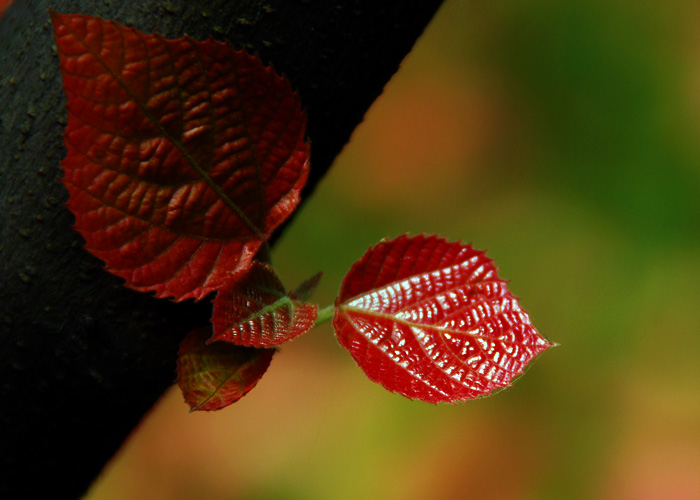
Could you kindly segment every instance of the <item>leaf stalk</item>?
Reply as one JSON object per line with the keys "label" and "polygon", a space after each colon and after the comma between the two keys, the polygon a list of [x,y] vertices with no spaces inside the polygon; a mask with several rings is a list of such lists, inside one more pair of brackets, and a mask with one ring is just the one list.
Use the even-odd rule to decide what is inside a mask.
{"label": "leaf stalk", "polygon": [[335,311],[335,306],[336,305],[332,304],[328,306],[321,309],[319,309],[316,320],[313,326],[315,327],[327,322],[332,319]]}

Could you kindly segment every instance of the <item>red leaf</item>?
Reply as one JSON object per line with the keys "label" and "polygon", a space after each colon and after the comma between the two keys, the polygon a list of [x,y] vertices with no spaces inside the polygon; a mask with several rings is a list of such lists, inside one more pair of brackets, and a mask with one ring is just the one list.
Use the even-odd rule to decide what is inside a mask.
{"label": "red leaf", "polygon": [[[306,332],[313,326],[317,316],[317,305],[300,302],[299,291],[288,294],[271,266],[255,261],[249,269],[241,271],[232,277],[228,284],[219,291],[214,302],[212,320],[214,331],[211,341],[222,340],[240,345],[259,347],[270,347],[284,343]],[[320,278],[320,273],[302,285],[303,293],[310,294]]]}
{"label": "red leaf", "polygon": [[534,329],[526,312],[521,309],[515,297],[507,290],[505,281],[498,278],[495,266],[483,253],[459,242],[451,243],[435,236],[400,237],[392,241],[382,242],[369,249],[362,259],[355,263],[344,279],[336,305],[333,323],[339,340],[370,379],[406,397],[435,403],[463,401],[490,394],[494,390],[508,386],[533,358],[552,345]]}
{"label": "red leaf", "polygon": [[295,208],[308,174],[309,147],[304,139],[306,120],[298,95],[292,91],[290,83],[256,57],[214,40],[200,42],[187,37],[170,41],[94,17],[51,13],[68,102],[68,123],[64,136],[68,155],[62,163],[65,174],[63,181],[70,193],[68,206],[76,218],[76,229],[85,237],[87,249],[105,262],[109,271],[125,279],[128,287],[175,299],[200,298],[219,288],[234,270],[247,268],[262,242]]}
{"label": "red leaf", "polygon": [[177,363],[178,383],[185,399],[192,411],[199,410],[209,411],[221,409],[235,402],[246,394],[256,385],[267,369],[274,353],[274,349],[258,349],[233,345],[229,343],[217,342],[209,344],[205,342],[211,334],[211,329],[207,327],[191,331],[182,342]]}

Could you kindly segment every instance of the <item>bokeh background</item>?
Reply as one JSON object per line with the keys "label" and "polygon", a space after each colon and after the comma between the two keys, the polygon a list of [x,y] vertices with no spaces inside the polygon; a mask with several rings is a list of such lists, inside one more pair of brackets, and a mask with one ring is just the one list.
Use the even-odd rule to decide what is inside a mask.
{"label": "bokeh background", "polygon": [[278,244],[273,259],[289,287],[322,269],[327,273],[315,297],[322,306],[331,302],[348,267],[383,236],[426,232],[472,243],[492,256],[540,331],[561,346],[544,353],[512,388],[493,397],[455,406],[407,401],[370,382],[337,343],[328,324],[283,347],[257,388],[231,408],[212,414],[189,414],[179,392],[173,388],[149,415],[88,495],[87,499],[211,500],[476,499],[696,500],[700,498],[700,123],[700,3],[695,1],[641,2],[634,0],[503,0],[499,2],[448,0],[330,171]]}

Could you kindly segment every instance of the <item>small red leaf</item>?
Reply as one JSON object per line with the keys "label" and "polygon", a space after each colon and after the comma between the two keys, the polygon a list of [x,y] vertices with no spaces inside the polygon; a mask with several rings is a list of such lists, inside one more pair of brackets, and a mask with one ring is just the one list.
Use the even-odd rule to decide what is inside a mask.
{"label": "small red leaf", "polygon": [[486,395],[511,383],[534,357],[552,345],[534,329],[526,312],[521,309],[515,297],[507,290],[505,281],[498,278],[495,266],[483,253],[459,242],[451,243],[435,236],[402,237],[381,243],[369,249],[362,259],[355,263],[344,279],[336,305],[333,323],[339,341],[350,353],[369,378],[390,390],[406,397],[435,403],[464,401]]}
{"label": "small red leaf", "polygon": [[209,411],[221,409],[235,402],[253,389],[267,369],[274,353],[274,349],[260,349],[238,346],[223,342],[206,343],[207,338],[211,335],[211,329],[207,327],[191,331],[182,342],[177,363],[178,384],[186,401],[193,411],[198,410]]}
{"label": "small red leaf", "polygon": [[[284,343],[306,332],[313,326],[317,316],[317,306],[313,304],[303,303],[294,294],[287,294],[284,287],[270,266],[254,261],[251,267],[247,270],[240,271],[231,278],[230,282],[219,291],[214,301],[212,323],[215,331],[210,341],[222,340],[240,345],[259,347],[270,347]],[[309,294],[318,282],[319,275],[305,282],[304,291]]]}
{"label": "small red leaf", "polygon": [[306,119],[298,97],[287,80],[253,56],[211,39],[202,43],[187,37],[171,41],[93,17],[51,13],[63,80],[68,100],[68,123],[64,136],[68,157],[61,163],[65,173],[63,182],[71,194],[67,205],[76,217],[76,228],[86,240],[86,249],[105,262],[109,271],[125,279],[129,287],[178,300],[203,297],[227,282],[229,273],[247,267],[263,241],[295,208],[308,174],[309,146],[304,140]]}

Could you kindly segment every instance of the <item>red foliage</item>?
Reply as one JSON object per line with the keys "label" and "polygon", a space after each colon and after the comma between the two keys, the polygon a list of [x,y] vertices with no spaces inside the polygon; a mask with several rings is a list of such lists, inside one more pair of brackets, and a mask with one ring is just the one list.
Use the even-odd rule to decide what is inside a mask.
{"label": "red foliage", "polygon": [[254,56],[213,40],[200,42],[187,37],[171,41],[90,16],[52,14],[64,86],[68,99],[68,123],[64,136],[68,155],[62,164],[65,175],[63,182],[71,194],[67,205],[76,217],[75,228],[85,237],[87,249],[106,263],[107,270],[125,279],[128,287],[177,300],[202,297],[224,285],[231,272],[247,268],[260,246],[299,203],[299,195],[308,175],[309,145],[304,141],[306,118],[297,95],[288,81]]}
{"label": "red foliage", "polygon": [[485,254],[459,242],[451,243],[435,236],[402,237],[373,246],[353,267],[343,281],[333,322],[339,341],[350,353],[369,378],[390,390],[411,398],[435,403],[463,401],[487,395],[510,384],[533,358],[552,345],[533,328],[527,314],[506,287],[506,282],[497,276],[497,269]]}
{"label": "red foliage", "polygon": [[256,385],[267,369],[275,350],[237,346],[226,342],[216,342],[209,344],[205,342],[212,332],[209,327],[191,331],[181,344],[177,366],[178,382],[186,402],[190,405],[191,411],[198,410],[210,411],[223,408],[237,401],[251,390]]}
{"label": "red foliage", "polygon": [[[272,268],[268,265],[254,261],[250,269],[237,272],[218,293],[214,303],[212,320],[214,331],[211,341],[222,340],[245,346],[270,347],[284,343],[306,332],[313,326],[317,316],[317,305],[306,303],[295,293],[288,294]],[[318,283],[318,274],[312,286]]]}
{"label": "red foliage", "polygon": [[[193,330],[182,343],[178,363],[178,382],[192,410],[215,410],[231,404],[252,389],[270,364],[274,349],[266,349],[297,337],[312,327],[317,317],[317,306],[304,302],[318,282],[319,274],[288,294],[271,267],[252,260],[276,227],[295,209],[309,170],[309,146],[305,139],[306,116],[289,82],[255,57],[218,41],[168,40],[93,17],[51,13],[68,104],[68,123],[64,136],[68,156],[62,162],[69,199],[67,205],[76,217],[75,228],[85,237],[87,250],[105,262],[108,270],[126,280],[127,287],[178,300],[203,297],[216,290],[212,329]],[[462,401],[484,396],[510,384],[537,355],[552,345],[537,332],[485,254],[459,242],[451,243],[435,236],[400,237],[371,247],[344,278],[332,320],[339,340],[371,379],[404,396],[434,403]]]}

